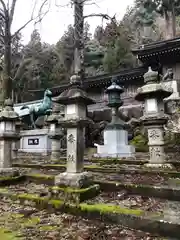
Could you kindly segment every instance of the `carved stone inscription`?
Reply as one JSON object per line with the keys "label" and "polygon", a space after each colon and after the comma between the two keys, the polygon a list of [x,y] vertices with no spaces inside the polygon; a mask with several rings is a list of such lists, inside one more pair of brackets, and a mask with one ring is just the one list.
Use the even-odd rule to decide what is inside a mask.
{"label": "carved stone inscription", "polygon": [[75,142],[75,138],[73,134],[69,134],[68,139],[69,144],[70,143],[74,143]]}
{"label": "carved stone inscription", "polygon": [[67,160],[70,164],[71,163],[75,162],[75,159],[73,155],[71,154],[69,154]]}
{"label": "carved stone inscription", "polygon": [[159,132],[156,130],[153,130],[149,131],[149,138],[152,138],[150,139],[155,140],[159,138],[160,136]]}
{"label": "carved stone inscription", "polygon": [[164,158],[163,149],[162,147],[158,147],[154,146],[156,147],[150,147],[150,162],[153,162],[160,163],[164,162]]}
{"label": "carved stone inscription", "polygon": [[68,144],[68,151],[67,160],[69,164],[74,163],[76,158],[75,157],[75,144],[74,146],[75,140],[75,136],[71,133],[70,133],[67,138]]}

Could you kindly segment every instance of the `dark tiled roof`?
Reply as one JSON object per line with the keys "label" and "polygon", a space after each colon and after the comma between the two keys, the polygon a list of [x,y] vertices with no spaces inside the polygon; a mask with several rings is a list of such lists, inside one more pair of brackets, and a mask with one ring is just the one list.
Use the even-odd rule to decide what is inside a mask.
{"label": "dark tiled roof", "polygon": [[157,56],[161,54],[168,54],[172,52],[176,52],[180,53],[180,37],[176,38],[167,40],[160,41],[148,44],[142,45],[135,49],[132,49],[132,53],[135,55],[137,55],[139,59],[143,58],[144,57],[148,57]]}

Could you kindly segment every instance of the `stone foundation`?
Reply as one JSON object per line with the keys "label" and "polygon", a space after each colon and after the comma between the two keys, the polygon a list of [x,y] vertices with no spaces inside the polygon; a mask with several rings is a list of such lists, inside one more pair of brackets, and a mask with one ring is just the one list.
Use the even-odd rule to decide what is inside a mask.
{"label": "stone foundation", "polygon": [[68,187],[69,188],[62,188],[56,187],[56,186],[49,189],[49,196],[54,199],[61,199],[66,203],[75,203],[77,204],[89,199],[93,198],[93,197],[97,196],[100,191],[100,186],[97,184],[90,186],[89,188],[75,189],[72,188],[72,189]]}

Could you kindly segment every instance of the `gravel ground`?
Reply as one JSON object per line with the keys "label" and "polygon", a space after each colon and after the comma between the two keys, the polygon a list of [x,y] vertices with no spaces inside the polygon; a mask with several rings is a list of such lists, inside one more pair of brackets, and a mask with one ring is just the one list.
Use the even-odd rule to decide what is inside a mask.
{"label": "gravel ground", "polygon": [[94,177],[99,180],[111,181],[115,181],[123,183],[140,184],[150,185],[154,185],[154,183],[157,187],[157,185],[168,184],[168,176],[161,176],[157,174],[153,174],[152,176],[148,175],[136,174],[116,174],[118,173],[112,174],[114,173],[110,174],[98,173],[93,173]]}
{"label": "gravel ground", "polygon": [[157,212],[163,212],[164,207],[167,201],[162,199],[159,199],[151,197],[144,197],[137,195],[128,195],[126,191],[123,191],[119,192],[115,192],[107,193],[103,192],[97,196],[97,197],[87,201],[86,202],[90,204],[101,203],[109,204],[112,205],[116,205],[122,207],[133,209],[141,209],[146,211]]}
{"label": "gravel ground", "polygon": [[[0,234],[2,230],[6,232],[7,238],[3,237],[3,240],[10,239],[15,239],[15,234],[18,238],[17,239],[32,240],[30,239],[37,240],[99,240],[141,240],[159,240],[165,238],[159,238],[155,236],[151,236],[150,234],[125,228],[121,226],[106,224],[100,221],[92,221],[79,217],[75,217],[71,215],[65,214],[49,214],[44,211],[38,211],[31,207],[27,207],[21,206],[14,202],[12,204],[11,200],[4,199],[0,201]],[[9,234],[11,236],[11,232],[7,231],[7,229],[14,232],[14,238],[8,238]]]}

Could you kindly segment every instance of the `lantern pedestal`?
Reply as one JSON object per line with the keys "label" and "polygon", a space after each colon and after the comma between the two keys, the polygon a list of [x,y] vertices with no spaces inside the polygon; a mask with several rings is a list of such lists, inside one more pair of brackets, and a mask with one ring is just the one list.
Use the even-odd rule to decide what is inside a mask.
{"label": "lantern pedestal", "polygon": [[135,152],[135,148],[133,146],[129,145],[128,144],[128,133],[126,130],[120,129],[106,129],[104,132],[104,145],[100,145],[96,144],[95,145],[97,148],[97,155],[100,157],[130,157],[134,156]]}
{"label": "lantern pedestal", "polygon": [[111,123],[107,125],[106,129],[104,131],[104,145],[93,144],[97,147],[97,156],[102,157],[130,157],[134,156],[135,150],[136,149],[132,146],[128,145],[128,133],[125,129],[125,122],[121,120],[118,116],[118,108],[123,105],[123,103],[121,99],[120,94],[123,93],[123,89],[115,83],[115,79],[113,80],[112,81],[112,85],[107,88],[106,93],[108,93],[108,106],[111,107],[112,111],[112,118]]}

